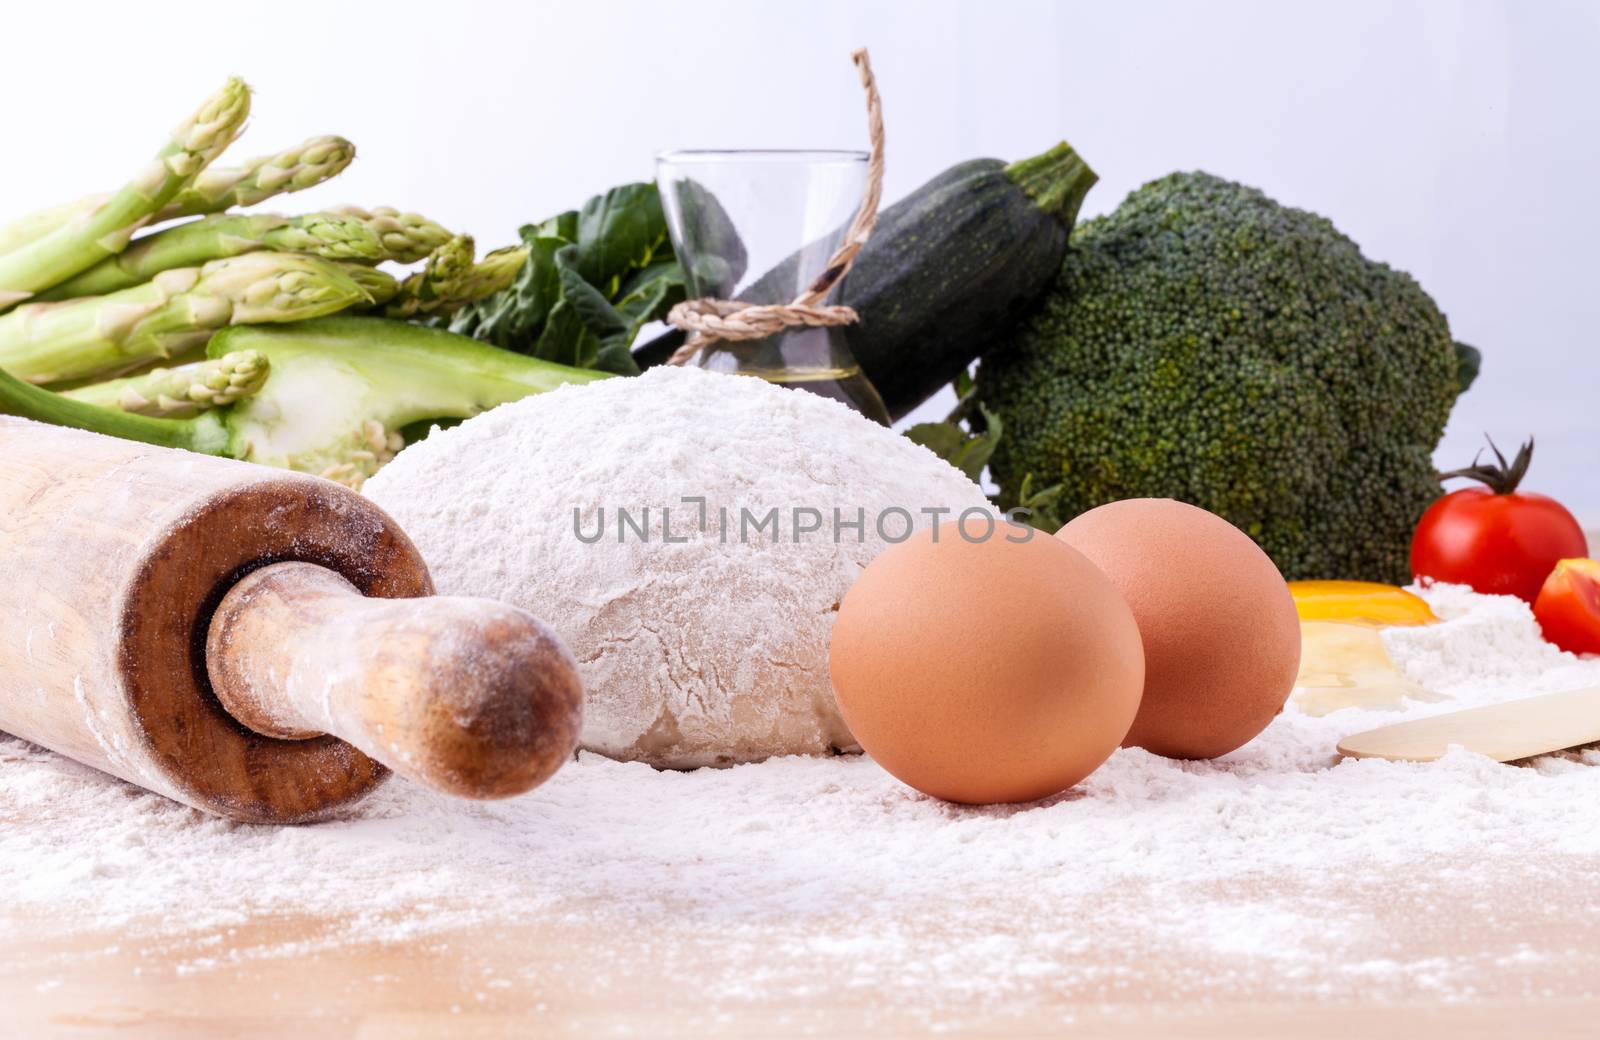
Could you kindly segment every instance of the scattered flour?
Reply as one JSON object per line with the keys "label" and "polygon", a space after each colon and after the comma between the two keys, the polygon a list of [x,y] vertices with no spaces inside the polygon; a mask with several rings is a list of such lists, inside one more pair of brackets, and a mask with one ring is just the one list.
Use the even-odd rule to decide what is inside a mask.
{"label": "scattered flour", "polygon": [[426,558],[439,592],[507,600],[540,616],[567,642],[579,662],[587,693],[583,746],[612,757],[674,767],[758,761],[771,756],[857,748],[834,703],[827,667],[828,640],[840,599],[872,557],[941,510],[949,522],[970,508],[989,516],[989,503],[977,485],[926,449],[827,398],[694,368],[660,367],[639,377],[570,386],[493,410],[409,448],[364,486],[364,492],[396,518]]}
{"label": "scattered flour", "polygon": [[[267,914],[322,914],[340,919],[344,941],[391,941],[463,926],[606,916],[631,933],[677,928],[702,966],[738,959],[707,984],[726,999],[805,981],[826,964],[896,1000],[1004,1001],[1040,986],[1074,986],[1090,999],[1133,999],[1158,964],[1201,964],[1201,975],[1170,968],[1165,995],[1227,991],[1264,997],[1469,998],[1482,986],[1555,959],[1570,965],[1571,931],[1593,928],[1600,901],[1600,754],[1579,751],[1506,767],[1459,751],[1432,765],[1335,760],[1337,738],[1372,725],[1600,681],[1600,661],[1560,654],[1539,641],[1526,604],[1441,586],[1424,592],[1445,622],[1385,634],[1398,666],[1451,700],[1390,713],[1349,708],[1318,719],[1289,708],[1256,741],[1216,762],[1178,762],[1124,749],[1076,790],[1029,806],[974,808],[943,804],[903,788],[865,757],[792,757],[722,770],[666,772],[586,754],[532,794],[505,803],[458,803],[396,780],[350,819],[301,829],[237,825],[209,818],[15,740],[0,739],[0,935],[17,915],[47,914],[56,929],[126,928],[133,934],[224,928]],[[1566,996],[1584,996],[1594,965],[1573,975]],[[1449,930],[1475,921],[1483,927],[1468,940]],[[1524,931],[1532,919],[1552,924],[1549,933]]]}

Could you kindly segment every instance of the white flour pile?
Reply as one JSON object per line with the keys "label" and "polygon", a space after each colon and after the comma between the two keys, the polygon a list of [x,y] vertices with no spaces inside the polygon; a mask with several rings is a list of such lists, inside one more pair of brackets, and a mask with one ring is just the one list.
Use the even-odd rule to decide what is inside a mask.
{"label": "white flour pile", "polygon": [[856,748],[834,702],[827,667],[828,640],[840,599],[865,565],[889,543],[930,522],[925,510],[942,510],[946,521],[990,505],[977,485],[931,452],[833,401],[760,381],[663,366],[636,378],[569,386],[490,411],[408,449],[364,486],[364,492],[397,519],[422,551],[440,593],[498,598],[536,613],[565,640],[578,660],[587,695],[583,746],[614,757],[676,767],[755,761],[778,755]]}
{"label": "white flour pile", "polygon": [[[614,935],[679,935],[709,991],[726,999],[816,986],[819,973],[902,1000],[1005,1004],[1043,986],[1094,1001],[1136,1000],[1159,972],[1163,996],[1225,991],[1235,996],[1361,999],[1473,997],[1484,985],[1514,986],[1531,964],[1577,964],[1559,995],[1586,996],[1594,966],[1571,952],[1600,910],[1600,756],[1586,751],[1508,767],[1459,752],[1431,766],[1334,760],[1340,735],[1407,717],[1600,682],[1600,660],[1577,660],[1542,643],[1522,602],[1443,587],[1425,593],[1444,622],[1385,634],[1392,656],[1414,680],[1452,699],[1395,713],[1350,709],[1314,719],[1291,708],[1251,744],[1217,762],[1179,763],[1124,749],[1074,792],[1029,806],[964,809],[907,791],[865,758],[789,758],[723,770],[670,773],[587,755],[527,797],[493,805],[456,802],[393,781],[351,821],[283,829],[222,823],[13,740],[0,740],[0,915],[46,914],[55,929],[125,926],[134,934],[223,928],[266,913],[327,915],[340,921],[340,941],[380,941],[462,926],[603,921]],[[574,943],[570,958],[604,959],[601,947]]]}

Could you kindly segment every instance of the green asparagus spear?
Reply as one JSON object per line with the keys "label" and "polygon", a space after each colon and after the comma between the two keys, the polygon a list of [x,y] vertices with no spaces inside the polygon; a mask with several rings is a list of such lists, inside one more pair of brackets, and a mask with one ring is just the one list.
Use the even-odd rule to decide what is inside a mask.
{"label": "green asparagus spear", "polygon": [[[239,167],[205,169],[195,178],[195,182],[159,211],[150,223],[154,224],[187,216],[222,212],[226,208],[250,206],[278,194],[302,190],[336,176],[354,160],[355,148],[348,140],[335,136],[319,136],[274,155],[256,158]],[[9,252],[67,224],[70,220],[102,205],[109,197],[100,194],[32,213],[0,228],[0,254]]]}
{"label": "green asparagus spear", "polygon": [[241,166],[207,170],[158,214],[157,220],[216,213],[232,208],[249,207],[276,195],[304,190],[328,180],[343,171],[355,158],[355,145],[341,137],[329,135],[310,138],[299,145],[276,154],[252,159]]}
{"label": "green asparagus spear", "polygon": [[399,283],[393,276],[379,268],[359,263],[345,262],[339,264],[340,268],[365,291],[371,301],[371,306],[380,307],[395,297],[399,290]]}
{"label": "green asparagus spear", "polygon": [[132,376],[92,384],[64,392],[63,397],[139,415],[164,418],[189,418],[211,409],[224,407],[258,391],[266,381],[270,368],[266,358],[253,350],[241,350],[216,358],[165,368],[157,368]]}
{"label": "green asparagus spear", "polygon": [[227,325],[290,322],[330,314],[369,299],[365,291],[333,262],[296,254],[259,252],[211,262],[203,267],[163,271],[148,283],[107,296],[25,305],[0,318],[0,367],[31,383],[51,384],[115,376],[203,346],[214,331]]}
{"label": "green asparagus spear", "polygon": [[96,196],[89,199],[81,199],[34,212],[0,227],[0,254],[8,253],[57,229],[69,222],[74,217],[84,214],[105,201],[106,196]]}
{"label": "green asparagus spear", "polygon": [[473,263],[473,240],[467,236],[459,236],[435,251],[422,271],[412,274],[400,284],[398,292],[384,309],[385,316],[409,319],[447,315],[509,286],[530,253],[527,247],[511,247],[490,253],[481,262]]}
{"label": "green asparagus spear", "polygon": [[0,413],[67,427],[81,429],[150,444],[214,455],[229,455],[233,435],[221,419],[227,412],[209,411],[189,419],[152,418],[75,400],[23,381],[0,368]]}
{"label": "green asparagus spear", "polygon": [[313,214],[291,218],[275,215],[222,214],[201,218],[136,240],[124,252],[37,296],[41,301],[103,295],[142,284],[164,270],[199,266],[212,260],[262,250],[304,253],[330,259],[378,260],[384,249],[376,233],[360,220],[329,214]]}
{"label": "green asparagus spear", "polygon": [[336,214],[363,220],[378,234],[384,245],[383,259],[405,264],[415,263],[427,257],[435,250],[451,240],[453,234],[433,221],[414,213],[403,213],[391,207],[367,209],[351,206],[336,210]]}
{"label": "green asparagus spear", "polygon": [[429,255],[423,268],[407,276],[400,282],[398,291],[385,308],[387,316],[406,318],[418,314],[437,299],[447,298],[472,268],[475,257],[475,245],[472,236],[458,235],[438,247]]}
{"label": "green asparagus spear", "polygon": [[241,79],[234,78],[173,132],[168,142],[138,175],[101,205],[0,258],[0,309],[13,305],[88,268],[126,247],[132,235],[176,196],[238,135],[249,112],[250,91]]}
{"label": "green asparagus spear", "polygon": [[510,286],[530,255],[530,249],[525,246],[512,246],[493,250],[478,261],[460,287],[458,299],[475,302]]}

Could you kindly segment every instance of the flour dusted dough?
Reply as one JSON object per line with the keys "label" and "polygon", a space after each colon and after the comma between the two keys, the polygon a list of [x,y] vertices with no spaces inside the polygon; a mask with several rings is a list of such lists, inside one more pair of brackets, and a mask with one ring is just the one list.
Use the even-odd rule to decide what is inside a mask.
{"label": "flour dusted dough", "polygon": [[[711,374],[695,369],[657,368],[642,376],[568,387],[493,410],[409,448],[365,485],[365,492],[399,521],[425,555],[440,593],[499,597],[535,612],[564,637],[579,662],[588,696],[582,744],[608,756],[682,768],[856,748],[833,700],[827,667],[828,640],[838,602],[865,565],[913,522],[925,527],[937,509],[945,522],[988,503],[976,484],[927,450],[832,401],[751,378]],[[637,521],[648,511],[647,541],[628,528],[619,543],[619,507]],[[796,536],[795,509],[803,528],[821,519],[821,530]],[[835,512],[847,523],[864,516],[864,531],[834,524]],[[754,528],[775,507],[779,528]]]}

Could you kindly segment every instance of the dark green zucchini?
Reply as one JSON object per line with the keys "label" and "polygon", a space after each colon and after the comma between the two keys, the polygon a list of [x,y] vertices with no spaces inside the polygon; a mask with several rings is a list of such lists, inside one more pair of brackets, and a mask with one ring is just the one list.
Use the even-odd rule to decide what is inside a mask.
{"label": "dark green zucchini", "polygon": [[[1008,165],[993,159],[970,160],[950,168],[882,212],[873,234],[841,288],[840,301],[857,309],[861,321],[844,329],[848,345],[896,420],[960,374],[974,359],[1005,340],[1014,323],[1044,294],[1059,270],[1081,202],[1097,175],[1063,142],[1043,154]],[[675,330],[641,346],[634,354],[642,369],[665,361],[683,340]],[[798,253],[740,295],[761,300],[764,284],[793,285]]]}

